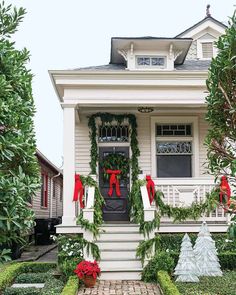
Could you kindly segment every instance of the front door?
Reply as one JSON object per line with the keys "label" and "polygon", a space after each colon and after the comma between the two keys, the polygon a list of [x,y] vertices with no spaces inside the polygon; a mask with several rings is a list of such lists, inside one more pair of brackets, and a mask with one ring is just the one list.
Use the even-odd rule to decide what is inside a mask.
{"label": "front door", "polygon": [[[121,178],[119,181],[120,187],[120,196],[117,196],[115,186],[111,196],[108,195],[109,189],[109,179],[104,177],[104,173],[100,164],[99,167],[99,184],[101,193],[104,198],[105,202],[103,209],[103,221],[129,221],[128,207],[128,203],[129,181],[129,174],[126,179]],[[129,158],[129,147],[99,147],[99,162],[101,163],[104,158],[111,153],[116,154],[121,154],[128,158]]]}

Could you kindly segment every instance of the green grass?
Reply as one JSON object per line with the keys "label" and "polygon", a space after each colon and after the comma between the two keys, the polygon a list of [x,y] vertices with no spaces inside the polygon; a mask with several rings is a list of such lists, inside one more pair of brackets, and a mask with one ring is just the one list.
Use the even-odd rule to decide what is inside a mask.
{"label": "green grass", "polygon": [[177,282],[175,283],[177,287],[181,294],[182,295],[236,295],[236,271],[227,271],[226,273],[225,271],[222,277],[204,277],[200,278],[200,283],[181,283]]}

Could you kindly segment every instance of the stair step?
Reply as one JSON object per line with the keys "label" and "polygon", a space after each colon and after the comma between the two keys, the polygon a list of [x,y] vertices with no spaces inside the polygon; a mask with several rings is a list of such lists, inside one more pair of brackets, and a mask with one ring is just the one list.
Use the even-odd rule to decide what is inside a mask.
{"label": "stair step", "polygon": [[134,232],[139,233],[139,226],[135,225],[125,224],[109,224],[105,225],[102,225],[101,229],[107,232],[113,232],[111,233],[120,232]]}
{"label": "stair step", "polygon": [[115,270],[120,269],[122,268],[123,270],[128,269],[133,269],[139,268],[139,270],[142,266],[140,261],[136,259],[130,260],[124,260],[118,259],[120,260],[114,259],[115,260],[110,259],[108,260],[101,260],[100,262],[100,266],[102,270],[105,269],[110,269],[108,268],[117,269]]}
{"label": "stair step", "polygon": [[143,236],[137,232],[104,232],[106,233],[101,233],[98,239],[98,241],[134,241],[141,241],[143,238]]}
{"label": "stair step", "polygon": [[124,242],[116,241],[98,241],[96,243],[101,251],[106,250],[132,250],[136,251],[137,246],[139,245],[139,241],[122,241]]}
{"label": "stair step", "polygon": [[111,259],[115,257],[121,259],[135,259],[136,257],[136,251],[132,250],[127,250],[128,249],[124,250],[102,250],[101,253],[101,259]]}
{"label": "stair step", "polygon": [[125,269],[127,270],[121,269],[106,269],[101,272],[100,280],[141,280],[141,273],[142,269]]}

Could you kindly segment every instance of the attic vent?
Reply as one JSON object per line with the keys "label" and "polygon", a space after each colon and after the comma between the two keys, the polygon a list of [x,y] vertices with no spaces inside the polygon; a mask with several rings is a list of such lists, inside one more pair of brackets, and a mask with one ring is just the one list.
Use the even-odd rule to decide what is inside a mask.
{"label": "attic vent", "polygon": [[205,58],[212,58],[213,56],[213,43],[211,42],[206,42],[202,43],[202,57]]}

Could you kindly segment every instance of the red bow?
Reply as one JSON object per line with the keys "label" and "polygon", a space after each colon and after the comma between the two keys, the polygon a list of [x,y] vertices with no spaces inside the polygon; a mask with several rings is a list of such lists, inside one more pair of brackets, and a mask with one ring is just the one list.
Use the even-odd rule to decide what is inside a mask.
{"label": "red bow", "polygon": [[108,195],[111,197],[113,193],[113,185],[117,186],[116,187],[116,195],[120,197],[121,196],[120,189],[119,180],[116,176],[121,174],[121,170],[111,170],[109,169],[105,171],[107,172],[105,173],[110,174],[110,178],[109,183],[110,185]]}
{"label": "red bow", "polygon": [[146,182],[147,180],[146,186],[148,193],[150,203],[151,205],[154,199],[155,193],[155,185],[150,175],[147,175],[146,178]]}
{"label": "red bow", "polygon": [[84,189],[83,184],[80,178],[80,175],[79,174],[75,174],[75,181],[74,192],[73,201],[78,201],[79,198],[80,208],[84,208],[83,197],[84,193]]}
{"label": "red bow", "polygon": [[220,201],[222,204],[223,200],[223,198],[226,194],[227,198],[227,205],[229,206],[230,204],[231,190],[226,176],[222,176],[221,178],[220,191]]}

